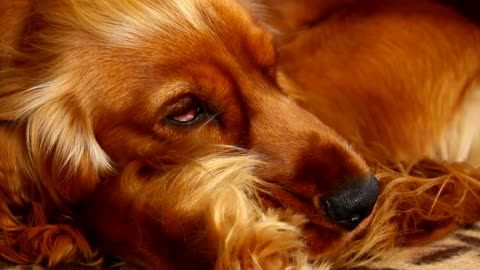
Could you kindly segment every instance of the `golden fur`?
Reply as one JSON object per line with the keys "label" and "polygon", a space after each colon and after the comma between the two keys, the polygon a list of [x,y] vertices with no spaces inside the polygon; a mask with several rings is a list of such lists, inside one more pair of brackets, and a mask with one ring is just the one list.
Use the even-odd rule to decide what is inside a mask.
{"label": "golden fur", "polygon": [[[374,257],[377,252],[399,244],[419,244],[444,236],[461,224],[473,222],[479,218],[480,184],[479,180],[480,130],[477,121],[480,106],[480,32],[477,26],[448,8],[430,1],[349,1],[340,7],[332,6],[316,17],[318,23],[297,33],[290,33],[288,28],[277,27],[285,31],[279,51],[280,82],[286,92],[297,98],[298,102],[350,141],[366,159],[384,186],[376,212],[366,234],[352,243],[347,251],[343,251],[334,259],[339,265],[350,264]],[[308,10],[314,10],[315,1],[302,1]]]}
{"label": "golden fur", "polygon": [[[263,212],[253,199],[259,195],[254,193],[256,188],[264,185],[251,175],[256,161],[235,152],[235,155],[207,156],[181,166],[176,166],[165,174],[147,179],[148,183],[144,185],[138,183],[138,178],[135,174],[141,164],[130,164],[120,178],[111,185],[104,185],[97,191],[103,195],[93,199],[87,212],[95,212],[94,219],[88,219],[90,223],[104,222],[112,225],[112,220],[118,224],[115,230],[121,230],[133,222],[144,230],[130,233],[129,237],[134,238],[124,242],[117,242],[123,250],[126,244],[133,251],[125,257],[148,269],[187,269],[191,267],[202,268],[215,261],[215,269],[282,269],[291,267],[293,269],[309,269],[314,266],[308,264],[305,245],[301,238],[301,233],[298,226],[304,223],[304,218],[287,211],[270,210]],[[133,244],[143,235],[148,238],[142,241],[150,241],[150,235],[155,235],[157,240],[169,241],[173,244],[166,249],[156,243],[150,243],[158,246],[162,259],[159,264],[149,265],[145,263],[152,261],[148,253],[140,253]],[[119,212],[114,214],[96,211],[97,205],[110,201],[119,205]],[[173,257],[196,257],[194,246],[201,246],[203,255],[194,262],[187,261],[171,263]],[[152,226],[152,217],[164,218],[163,222],[172,222],[172,224],[162,224],[168,230],[163,233],[158,230],[158,226]],[[190,240],[178,246],[176,237],[185,237],[185,230]],[[142,216],[146,211],[151,217],[132,221],[130,215]],[[102,235],[96,239],[100,248],[110,245],[103,243]],[[109,235],[112,228],[105,228],[102,234]],[[128,208],[129,216],[121,215]],[[137,194],[142,194],[140,199]]]}
{"label": "golden fur", "polygon": [[[18,44],[15,50],[3,49],[0,95],[0,133],[5,144],[1,158],[1,190],[7,199],[1,202],[1,254],[7,260],[19,263],[39,262],[51,265],[83,259],[85,263],[94,263],[96,257],[89,244],[93,244],[105,254],[115,255],[142,266],[154,269],[165,266],[209,268],[225,259],[239,256],[240,267],[262,265],[265,257],[277,262],[273,265],[305,263],[305,254],[295,258],[304,241],[292,225],[309,223],[309,247],[319,254],[331,251],[333,243],[342,243],[354,235],[329,220],[318,200],[340,191],[343,186],[372,182],[368,167],[342,138],[296,104],[277,87],[275,79],[275,52],[269,33],[237,2],[209,1],[58,0],[54,1],[32,1],[23,23],[23,30],[4,35],[7,44]],[[244,207],[220,206],[215,197],[205,203],[185,201],[194,198],[189,192],[196,182],[182,169],[198,158],[227,151],[215,145],[232,145],[248,149],[259,161],[254,174],[270,185],[261,190],[262,207],[245,199],[237,201]],[[199,239],[213,240],[216,236],[198,231],[200,227],[215,223],[207,210],[213,205],[219,218],[238,215],[227,211],[241,210],[265,231],[260,238],[254,226],[243,233],[241,225],[225,224],[219,229],[220,241],[207,248]],[[264,207],[294,211],[306,221],[287,215],[283,219],[294,222],[289,225],[270,214],[265,218],[254,215]],[[193,206],[205,211],[192,218],[173,212],[165,200],[194,215]],[[153,179],[171,178],[179,182],[177,189],[165,189]],[[200,195],[212,195],[211,189],[223,190],[221,182],[213,181]],[[209,162],[205,167],[198,165],[208,172],[225,169],[225,165]],[[228,251],[242,239],[241,234],[250,239],[245,245],[245,252],[234,246],[233,255]],[[272,242],[283,233],[292,246]],[[341,163],[322,155],[310,156],[311,151],[335,156]],[[146,185],[151,195],[145,197],[137,186]],[[274,239],[261,239],[272,232],[281,231]],[[165,192],[169,195],[156,203],[156,196]],[[143,200],[151,202],[152,212]],[[317,171],[330,172],[317,175]]]}
{"label": "golden fur", "polygon": [[[102,255],[113,255],[146,269],[327,269],[326,258],[336,266],[359,264],[394,245],[422,243],[445,235],[460,225],[480,218],[479,186],[480,128],[473,124],[478,114],[480,29],[451,10],[430,1],[255,1],[56,0],[15,2],[1,1],[1,21],[14,27],[1,31],[0,87],[0,196],[0,255],[9,262],[55,264],[67,262],[96,263]],[[371,170],[383,184],[374,213],[351,232],[333,223],[318,201],[341,191],[346,187],[368,181]]]}

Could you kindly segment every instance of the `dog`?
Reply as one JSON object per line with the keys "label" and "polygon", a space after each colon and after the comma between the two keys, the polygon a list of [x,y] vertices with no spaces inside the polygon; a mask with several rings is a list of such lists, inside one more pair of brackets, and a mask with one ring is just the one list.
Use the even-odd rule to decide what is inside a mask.
{"label": "dog", "polygon": [[[471,124],[476,114],[475,61],[470,58],[480,52],[474,47],[479,29],[447,8],[429,1],[410,1],[408,7],[394,1],[348,1],[339,5],[321,7],[321,12],[309,14],[308,24],[278,24],[258,9],[257,3],[245,1],[57,0],[28,2],[12,9],[25,12],[11,20],[8,12],[1,18],[15,27],[3,31],[2,42],[16,48],[2,50],[0,86],[0,135],[4,144],[0,158],[1,210],[0,255],[14,263],[34,263],[95,262],[97,250],[147,269],[269,269],[326,267],[310,261],[328,256],[340,262],[353,253],[371,246],[370,251],[400,242],[396,237],[384,242],[388,233],[404,232],[402,227],[422,229],[427,240],[443,235],[458,225],[478,218],[477,214],[457,211],[467,204],[478,209],[475,181],[455,183],[451,197],[441,193],[450,171],[439,173],[438,181],[419,181],[426,166],[407,172],[396,170],[401,163],[416,169],[425,157],[436,160],[433,167],[447,168],[441,161],[475,163],[478,156],[478,128]],[[456,48],[455,60],[438,58],[440,65],[424,51],[426,47],[441,50]],[[414,204],[409,210],[422,210],[414,219],[403,210],[407,201]],[[448,143],[458,134],[466,138],[462,147]],[[418,50],[413,45],[427,35],[432,40]],[[463,164],[461,180],[474,178]],[[384,189],[372,216],[380,189],[375,172]],[[403,83],[414,101],[404,100]],[[453,79],[445,67],[461,70]],[[436,102],[431,99],[433,88],[441,91]],[[404,25],[409,26],[408,35],[399,36]],[[425,189],[411,202],[412,192]],[[423,27],[410,26],[419,18]],[[431,225],[441,215],[445,222]],[[397,187],[399,175],[407,179]],[[272,1],[263,3],[279,9]],[[399,51],[389,51],[391,45]],[[460,202],[454,207],[447,203]]]}
{"label": "dog", "polygon": [[[276,84],[275,50],[269,32],[248,13],[249,5],[230,1],[136,1],[130,0],[108,1],[59,0],[27,3],[28,15],[23,22],[23,31],[7,35],[9,44],[19,44],[10,58],[4,57],[0,103],[1,134],[4,144],[1,161],[3,202],[1,216],[3,232],[0,252],[5,259],[19,263],[41,262],[50,265],[86,258],[89,263],[95,255],[88,243],[94,243],[103,253],[115,255],[147,269],[210,268],[224,258],[233,266],[236,260],[223,246],[226,238],[241,231],[235,223],[225,232],[212,233],[214,226],[227,226],[211,220],[219,215],[241,224],[252,217],[234,218],[235,202],[225,201],[227,212],[214,208],[213,215],[207,215],[209,207],[217,204],[218,192],[231,190],[212,180],[207,184],[184,170],[194,164],[212,173],[220,162],[202,161],[204,156],[229,152],[227,145],[246,149],[260,161],[251,173],[266,183],[261,193],[241,189],[253,180],[237,188],[247,202],[261,196],[262,206],[247,207],[251,213],[260,207],[286,209],[305,219],[285,214],[265,217],[279,234],[296,224],[305,224],[303,231],[309,236],[308,245],[316,254],[324,253],[352,237],[373,209],[379,190],[378,182],[365,162],[343,138],[293,101]],[[282,265],[289,262],[291,255],[281,256],[264,244],[290,251],[282,242],[267,244],[279,238],[274,234],[268,241],[259,241],[266,233],[259,230],[258,237],[244,234],[258,244],[244,244],[248,249],[237,256],[242,269],[258,263],[258,259],[244,261],[245,254],[264,252],[269,264]],[[291,227],[291,240],[294,253],[300,249],[302,240]],[[235,189],[227,195],[235,198]]]}

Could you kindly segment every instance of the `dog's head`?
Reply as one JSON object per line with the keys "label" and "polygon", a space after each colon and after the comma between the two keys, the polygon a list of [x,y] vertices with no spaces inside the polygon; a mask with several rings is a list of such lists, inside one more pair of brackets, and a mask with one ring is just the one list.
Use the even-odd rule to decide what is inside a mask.
{"label": "dog's head", "polygon": [[[352,231],[370,214],[378,193],[378,185],[365,163],[345,141],[311,114],[297,106],[276,84],[275,51],[269,34],[261,24],[251,17],[243,5],[234,1],[198,0],[175,1],[133,0],[63,1],[37,3],[20,50],[28,56],[17,59],[13,73],[5,73],[9,80],[0,94],[1,121],[14,121],[26,132],[25,143],[39,178],[61,199],[73,204],[87,200],[101,180],[122,172],[133,162],[142,164],[135,173],[139,175],[162,173],[173,165],[180,166],[194,158],[194,153],[209,152],[216,145],[232,145],[246,149],[261,161],[254,172],[257,177],[272,184],[261,196],[264,207],[288,208],[306,217],[307,221],[303,228],[305,237],[314,255],[323,253],[349,237]],[[116,191],[103,187],[95,196],[100,197]],[[108,209],[115,206],[115,200],[108,200],[98,208]],[[112,233],[111,238],[121,237]]]}

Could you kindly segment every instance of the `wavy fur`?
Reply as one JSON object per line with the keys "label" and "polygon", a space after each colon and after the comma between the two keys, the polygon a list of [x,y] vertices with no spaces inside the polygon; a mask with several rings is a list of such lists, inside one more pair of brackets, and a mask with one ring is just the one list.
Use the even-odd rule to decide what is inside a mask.
{"label": "wavy fur", "polygon": [[[0,191],[0,256],[9,262],[52,265],[73,262],[89,265],[101,264],[103,254],[115,256],[145,269],[323,269],[364,264],[394,245],[423,243],[441,237],[459,226],[480,219],[479,148],[479,128],[473,124],[477,111],[480,31],[458,14],[430,1],[410,1],[407,7],[400,1],[302,1],[298,2],[194,0],[177,1],[131,0],[57,0],[49,1],[1,2],[1,21],[18,28],[1,31],[0,86]],[[349,233],[333,221],[319,201],[367,181],[370,171],[376,174],[383,188],[373,214]],[[394,90],[413,89],[402,107],[395,106],[405,97]],[[178,119],[188,119],[194,114],[199,122],[179,123]],[[443,57],[444,48],[456,50],[450,57]],[[418,46],[418,40],[427,37],[429,41]],[[460,146],[450,143],[459,138]],[[285,14],[293,4],[294,12]]]}

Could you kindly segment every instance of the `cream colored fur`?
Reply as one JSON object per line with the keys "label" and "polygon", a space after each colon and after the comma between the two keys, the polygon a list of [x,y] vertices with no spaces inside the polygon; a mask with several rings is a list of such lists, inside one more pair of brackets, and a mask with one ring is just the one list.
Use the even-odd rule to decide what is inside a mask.
{"label": "cream colored fur", "polygon": [[441,138],[435,146],[435,150],[431,157],[433,159],[437,159],[452,162],[466,162],[476,167],[480,166],[480,86],[476,85],[470,89],[467,89],[467,93],[463,98],[460,104],[457,112],[445,129]]}

